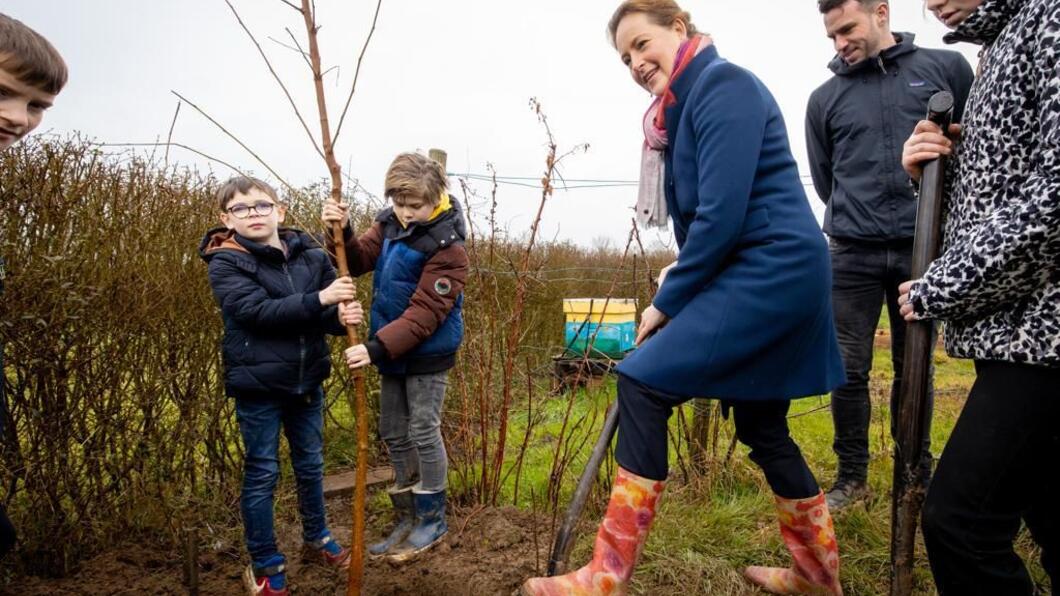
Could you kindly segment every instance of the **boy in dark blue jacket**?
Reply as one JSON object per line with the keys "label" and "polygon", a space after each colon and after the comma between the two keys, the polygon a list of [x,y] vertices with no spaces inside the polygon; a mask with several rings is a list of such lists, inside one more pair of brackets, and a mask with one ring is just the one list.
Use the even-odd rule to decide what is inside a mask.
{"label": "boy in dark blue jacket", "polygon": [[336,305],[346,302],[346,318],[360,322],[361,308],[355,301],[354,285],[349,277],[337,279],[329,258],[317,242],[301,231],[280,227],[286,211],[271,186],[255,178],[235,177],[222,185],[217,194],[223,228],[210,229],[199,248],[203,259],[208,262],[209,278],[224,321],[223,357],[226,394],[236,399],[236,413],[246,452],[241,502],[247,547],[252,560],[244,578],[251,596],[287,595],[284,556],[278,551],[273,530],[273,493],[279,474],[278,446],[281,425],[287,437],[298,490],[299,510],[303,522],[304,558],[339,568],[349,567],[349,552],[332,539],[326,523],[322,481],[323,383],[331,369],[324,333],[345,334]]}
{"label": "boy in dark blue jacket", "polygon": [[[462,303],[468,267],[463,216],[457,204],[450,201],[444,168],[428,157],[411,152],[396,156],[386,175],[385,194],[394,205],[380,212],[371,228],[357,238],[350,229],[345,207],[329,200],[322,215],[326,224],[343,223],[347,262],[353,276],[374,271],[369,340],[346,350],[347,363],[352,369],[374,363],[381,375],[379,431],[388,447],[395,472],[395,486],[389,490],[398,522],[385,540],[369,546],[369,554],[404,561],[436,545],[446,533],[445,496],[447,457],[441,433],[441,414],[449,369],[453,366],[463,335]],[[353,322],[355,312],[351,311],[347,322]]]}

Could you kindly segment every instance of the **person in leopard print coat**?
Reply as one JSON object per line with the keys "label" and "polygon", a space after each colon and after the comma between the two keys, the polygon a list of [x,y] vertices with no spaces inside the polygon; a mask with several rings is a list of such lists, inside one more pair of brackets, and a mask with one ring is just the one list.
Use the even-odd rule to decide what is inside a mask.
{"label": "person in leopard print coat", "polygon": [[1057,463],[1060,459],[1060,3],[1056,0],[926,0],[927,8],[953,30],[944,40],[982,44],[980,75],[972,87],[962,126],[950,131],[959,140],[953,144],[930,122],[919,123],[903,149],[903,166],[918,181],[923,161],[949,154],[943,252],[922,278],[902,284],[900,302],[905,319],[944,320],[947,351],[953,356],[975,359],[977,379],[941,457],[923,507],[923,533],[939,594],[1033,594],[1036,587],[1012,546],[1022,519],[1041,548],[1041,561],[1055,588],[1060,584],[1060,510],[1057,505]]}

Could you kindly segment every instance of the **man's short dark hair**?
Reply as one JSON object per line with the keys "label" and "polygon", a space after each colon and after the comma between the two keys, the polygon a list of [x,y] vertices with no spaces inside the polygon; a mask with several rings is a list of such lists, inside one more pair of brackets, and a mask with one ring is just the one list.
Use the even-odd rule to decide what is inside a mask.
{"label": "man's short dark hair", "polygon": [[53,95],[58,94],[66,84],[68,73],[66,64],[61,56],[51,43],[42,36],[21,22],[0,12],[0,67],[24,84]]}
{"label": "man's short dark hair", "polygon": [[[820,13],[825,14],[835,9],[843,6],[852,0],[818,0],[818,5]],[[863,9],[869,9],[880,3],[888,4],[888,0],[854,0],[860,3]]]}

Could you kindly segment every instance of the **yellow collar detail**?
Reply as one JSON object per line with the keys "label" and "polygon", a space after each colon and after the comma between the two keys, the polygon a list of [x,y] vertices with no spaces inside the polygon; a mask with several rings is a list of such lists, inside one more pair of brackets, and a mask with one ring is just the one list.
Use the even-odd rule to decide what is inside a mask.
{"label": "yellow collar detail", "polygon": [[[434,220],[446,212],[452,209],[452,205],[450,197],[447,193],[443,191],[440,196],[440,200],[438,204],[427,220],[429,222]],[[400,226],[403,228],[407,228],[408,226],[398,218],[396,218]]]}
{"label": "yellow collar detail", "polygon": [[428,219],[428,222],[433,220],[452,208],[450,197],[444,190],[441,194],[439,203]]}

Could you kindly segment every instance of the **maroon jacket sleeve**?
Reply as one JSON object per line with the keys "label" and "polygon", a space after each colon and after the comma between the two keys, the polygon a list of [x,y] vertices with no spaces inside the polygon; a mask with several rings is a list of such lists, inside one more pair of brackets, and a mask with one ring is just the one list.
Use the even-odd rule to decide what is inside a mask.
{"label": "maroon jacket sleeve", "polygon": [[432,335],[452,310],[465,285],[469,266],[467,253],[463,245],[459,244],[439,250],[427,261],[409,305],[399,318],[379,329],[375,339],[381,343],[388,357],[392,359],[399,358]]}
{"label": "maroon jacket sleeve", "polygon": [[[358,237],[354,235],[349,228],[343,228],[345,250],[347,263],[351,276],[356,277],[372,271],[381,252],[383,241],[382,224],[376,221],[368,230]],[[334,254],[334,245],[330,233],[327,237],[327,242],[329,253]]]}

